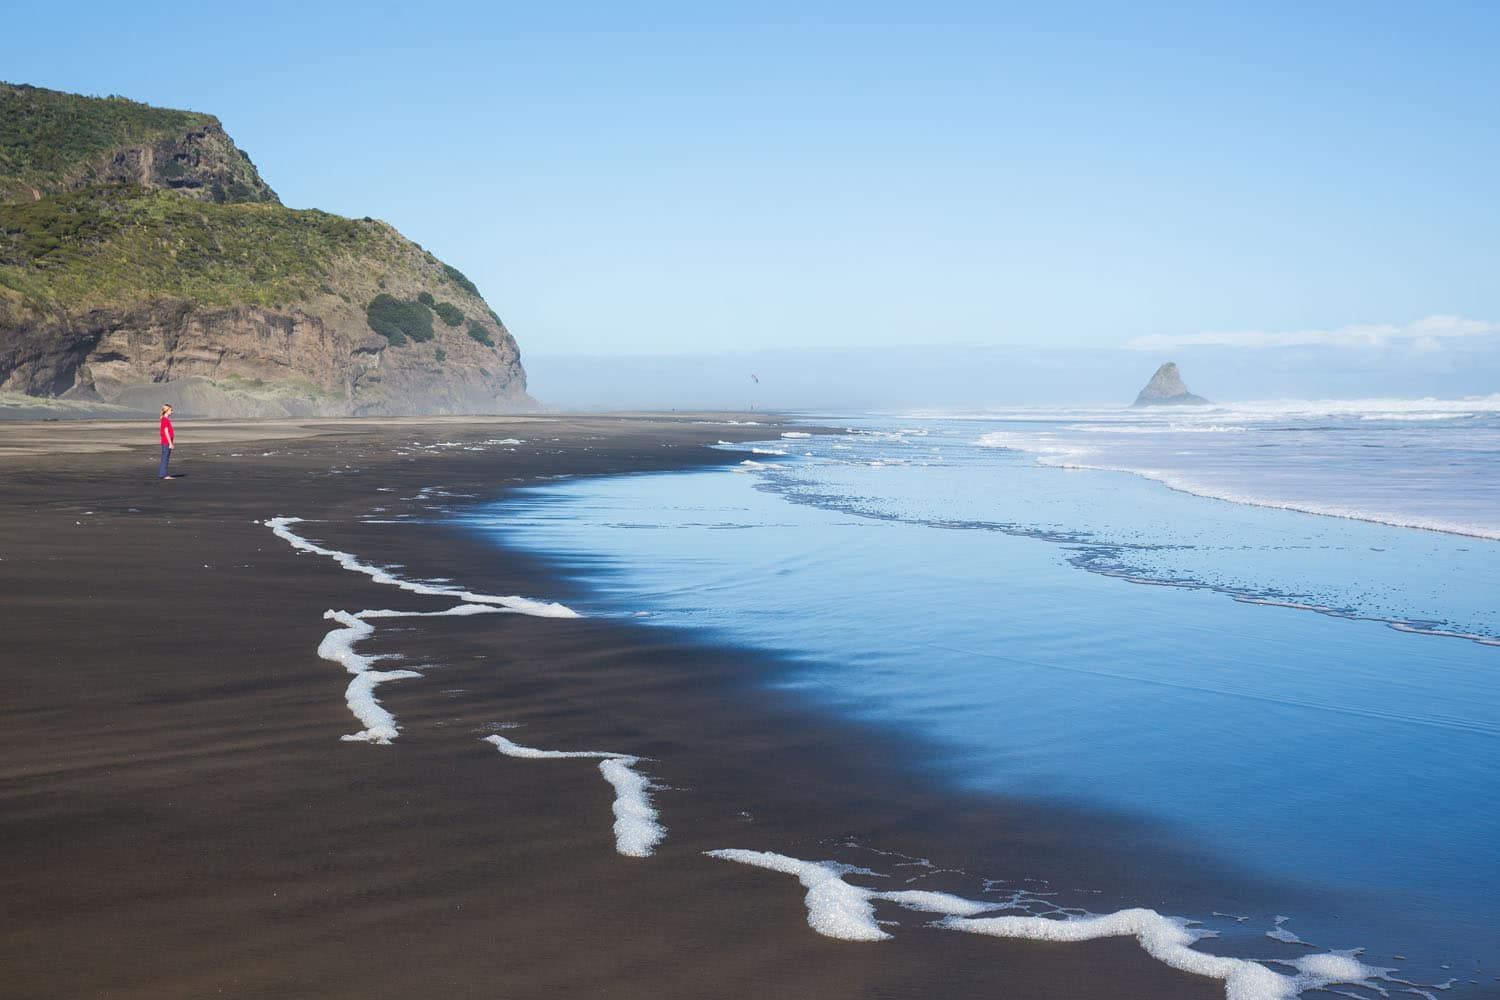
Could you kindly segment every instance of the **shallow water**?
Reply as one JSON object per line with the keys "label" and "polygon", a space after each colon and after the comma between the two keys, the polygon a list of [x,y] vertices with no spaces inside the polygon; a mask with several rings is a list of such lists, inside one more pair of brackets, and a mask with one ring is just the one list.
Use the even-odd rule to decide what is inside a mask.
{"label": "shallow water", "polygon": [[712,631],[735,642],[797,654],[798,668],[767,682],[793,686],[839,713],[903,727],[934,747],[932,779],[998,793],[1053,799],[1148,819],[1174,839],[1277,882],[1313,889],[1326,905],[1299,904],[1279,927],[1323,948],[1361,947],[1424,982],[1495,985],[1500,825],[1500,646],[1395,628],[1439,630],[1495,639],[1500,542],[1206,499],[1134,475],[1039,466],[1034,450],[979,445],[986,435],[1059,435],[1070,414],[1051,424],[964,420],[864,421],[854,435],[770,441],[735,470],[574,481],[522,492],[476,521],[508,542],[558,555],[588,583],[593,611]]}

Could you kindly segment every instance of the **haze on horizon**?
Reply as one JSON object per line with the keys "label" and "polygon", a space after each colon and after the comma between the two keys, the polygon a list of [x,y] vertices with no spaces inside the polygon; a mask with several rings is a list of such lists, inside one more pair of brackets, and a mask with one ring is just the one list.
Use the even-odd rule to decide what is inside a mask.
{"label": "haze on horizon", "polygon": [[769,4],[738,12],[683,4],[452,5],[442,11],[342,2],[199,11],[189,20],[167,6],[126,8],[88,1],[63,9],[32,5],[10,13],[6,80],[214,112],[292,205],[384,218],[472,276],[517,335],[538,397],[563,405],[698,405],[758,376],[787,405],[866,406],[1129,400],[1159,362],[1176,359],[1193,389],[1212,398],[1485,394],[1500,391],[1499,130],[1494,129],[1500,11],[1485,5],[1276,4],[1238,11],[1085,3],[1028,10],[990,5]]}

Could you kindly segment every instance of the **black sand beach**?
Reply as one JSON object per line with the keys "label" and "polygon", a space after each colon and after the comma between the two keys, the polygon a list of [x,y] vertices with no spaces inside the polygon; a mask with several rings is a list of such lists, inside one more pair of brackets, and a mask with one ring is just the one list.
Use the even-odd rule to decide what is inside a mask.
{"label": "black sand beach", "polygon": [[[534,557],[484,546],[450,523],[379,525],[357,521],[374,506],[423,515],[422,487],[487,498],[544,477],[674,469],[735,460],[703,444],[766,437],[768,430],[674,417],[565,417],[469,420],[301,422],[261,425],[179,422],[178,481],[155,481],[154,425],[0,425],[0,663],[6,697],[0,711],[0,897],[4,897],[0,994],[17,997],[948,997],[1107,998],[1222,997],[1220,982],[1176,973],[1147,958],[1131,938],[1067,945],[1009,942],[924,928],[927,917],[880,909],[902,929],[889,941],[852,944],[812,932],[796,878],[703,857],[704,849],[736,847],[858,862],[860,845],[982,866],[982,876],[1044,876],[1152,905],[1107,828],[1054,810],[940,792],[914,778],[900,734],[837,723],[760,684],[773,659],[623,622],[489,615],[386,623],[363,650],[403,654],[426,675],[380,688],[403,733],[390,747],[338,739],[357,728],[343,699],[348,675],[316,655],[328,609],[439,609],[453,602],[398,591],[291,548],[260,522],[279,514],[309,519],[302,532],[326,546],[483,592],[569,601],[569,583]],[[511,723],[515,740],[540,747],[605,749],[644,756],[667,837],[653,858],[622,858],[610,838],[612,793],[590,761],[508,759],[480,739]],[[480,441],[523,438],[517,450],[399,450],[415,442]],[[975,877],[934,875],[921,887],[968,892]],[[1210,877],[1184,858],[1179,896]],[[1235,903],[1239,890],[1220,881],[1203,899]]]}

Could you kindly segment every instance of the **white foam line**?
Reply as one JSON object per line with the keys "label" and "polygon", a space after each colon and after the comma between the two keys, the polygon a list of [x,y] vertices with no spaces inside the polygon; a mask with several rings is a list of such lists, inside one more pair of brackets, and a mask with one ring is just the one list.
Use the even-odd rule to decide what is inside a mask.
{"label": "white foam line", "polygon": [[380,704],[374,693],[375,687],[387,681],[422,677],[420,673],[410,670],[381,671],[373,669],[374,664],[389,657],[357,653],[353,646],[371,637],[375,629],[367,620],[401,617],[465,616],[482,613],[515,613],[510,609],[489,605],[461,604],[443,611],[423,612],[384,610],[367,610],[355,613],[332,610],[325,612],[324,618],[338,622],[342,626],[327,633],[319,645],[317,652],[320,658],[339,664],[354,676],[346,689],[346,702],[351,712],[365,727],[363,731],[341,737],[346,741],[359,741],[388,745],[399,735],[399,728],[393,715]]}
{"label": "white foam line", "polygon": [[[1234,504],[1338,518],[1398,528],[1420,530],[1488,540],[1500,540],[1500,528],[1395,513],[1374,512],[1356,508],[1298,500],[1280,500],[1246,494],[1230,489],[1206,486],[1190,479],[1184,474],[1168,470],[1093,463],[1074,460],[1090,453],[1091,449],[1079,449],[990,445],[1037,454],[1036,464],[1070,470],[1129,474],[1157,483],[1176,492]],[[983,437],[977,444],[986,444]]]}
{"label": "white foam line", "polygon": [[388,746],[399,734],[399,728],[393,715],[380,704],[374,695],[374,688],[385,681],[422,677],[419,672],[408,670],[380,671],[369,670],[358,673],[351,681],[346,689],[346,702],[351,711],[365,727],[362,731],[342,736],[341,741],[368,742]]}
{"label": "white foam line", "polygon": [[577,618],[579,614],[561,603],[540,601],[524,597],[481,594],[455,587],[407,580],[382,567],[366,564],[352,554],[323,547],[300,536],[291,529],[291,525],[303,522],[301,518],[283,516],[267,519],[264,524],[296,550],[332,559],[345,569],[368,576],[376,583],[392,586],[415,594],[455,598],[467,603],[496,605],[517,613],[538,617]]}
{"label": "white foam line", "polygon": [[1284,926],[1290,917],[1279,915],[1274,918],[1274,928],[1265,932],[1265,937],[1288,944],[1299,945],[1311,948],[1316,946],[1303,940],[1294,932]]}
{"label": "white foam line", "polygon": [[999,909],[998,903],[973,901],[943,893],[917,890],[879,891],[853,885],[843,880],[846,874],[876,875],[869,870],[830,861],[810,862],[775,853],[735,849],[705,851],[708,856],[763,868],[796,876],[808,891],[805,898],[809,927],[825,936],[854,941],[877,941],[892,937],[876,921],[872,900],[886,900],[911,909],[947,915],[972,915]]}
{"label": "white foam line", "polygon": [[1291,1000],[1306,991],[1339,985],[1371,987],[1391,970],[1369,967],[1355,958],[1353,953],[1329,952],[1277,963],[1297,970],[1293,976],[1283,975],[1256,961],[1207,954],[1190,947],[1213,932],[1191,927],[1182,918],[1168,917],[1150,909],[1134,908],[1108,914],[1060,920],[1031,916],[1003,916],[983,918],[947,917],[940,924],[952,929],[1005,938],[1062,942],[1079,942],[1111,937],[1132,937],[1154,959],[1176,970],[1224,981],[1226,1000]]}
{"label": "white foam line", "polygon": [[649,857],[665,836],[666,830],[658,821],[658,814],[649,800],[650,780],[634,769],[640,759],[632,756],[620,756],[601,760],[599,769],[604,778],[614,787],[616,795],[612,808],[615,818],[613,826],[617,851],[623,855],[634,857]]}
{"label": "white foam line", "polygon": [[1296,971],[1286,976],[1257,961],[1207,954],[1190,947],[1214,932],[1142,907],[1100,915],[1070,916],[1060,919],[1038,916],[976,916],[1006,905],[972,900],[943,893],[915,891],[895,892],[875,890],[847,883],[844,875],[876,873],[830,861],[811,862],[769,852],[729,849],[706,852],[709,856],[793,875],[807,888],[806,903],[810,928],[827,936],[850,941],[877,941],[892,937],[876,922],[873,901],[884,900],[915,910],[943,915],[935,926],[994,937],[1068,943],[1112,937],[1134,937],[1147,954],[1173,969],[1224,981],[1227,1000],[1291,1000],[1306,991],[1340,984],[1379,990],[1378,981],[1397,982],[1387,977],[1392,970],[1366,966],[1351,952],[1323,953],[1275,963]]}
{"label": "white foam line", "polygon": [[606,751],[568,751],[546,750],[523,746],[497,734],[483,738],[504,755],[526,759],[596,759],[600,761],[599,770],[615,792],[613,829],[618,853],[632,857],[649,857],[665,837],[666,829],[660,824],[657,812],[650,802],[651,781],[634,768],[642,762],[640,757]]}
{"label": "white foam line", "polygon": [[634,761],[639,759],[627,755],[606,751],[568,751],[546,750],[524,746],[498,735],[484,737],[484,741],[495,745],[498,751],[507,756],[525,759],[626,759]]}

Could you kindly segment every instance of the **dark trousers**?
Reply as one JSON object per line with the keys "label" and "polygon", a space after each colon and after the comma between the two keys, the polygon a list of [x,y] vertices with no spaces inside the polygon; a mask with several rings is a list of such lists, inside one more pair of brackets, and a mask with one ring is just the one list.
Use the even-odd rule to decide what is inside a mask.
{"label": "dark trousers", "polygon": [[168,474],[168,467],[172,449],[169,445],[161,445],[161,455],[159,471],[159,478],[165,478]]}

